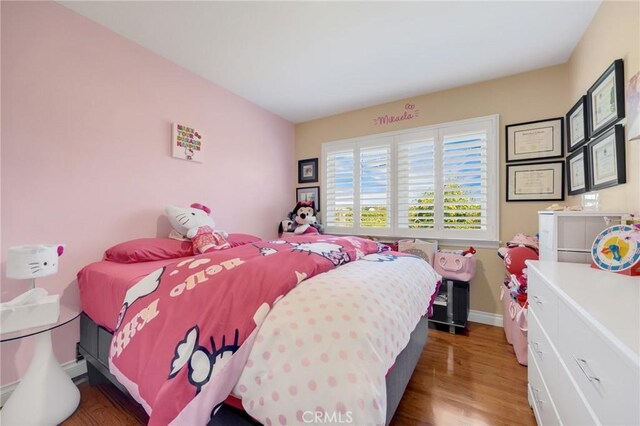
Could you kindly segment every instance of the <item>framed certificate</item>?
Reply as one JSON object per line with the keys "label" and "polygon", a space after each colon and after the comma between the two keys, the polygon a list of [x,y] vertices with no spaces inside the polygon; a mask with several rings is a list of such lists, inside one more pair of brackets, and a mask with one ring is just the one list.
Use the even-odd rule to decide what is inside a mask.
{"label": "framed certificate", "polygon": [[587,96],[589,115],[589,132],[592,137],[609,128],[612,124],[625,117],[624,82],[624,65],[622,59],[618,59],[612,64],[606,70],[591,87],[587,92]]}
{"label": "framed certificate", "polygon": [[568,195],[577,195],[589,191],[588,172],[588,160],[587,162],[588,155],[587,148],[583,146],[567,157],[566,161],[567,175],[567,183]]}
{"label": "framed certificate", "polygon": [[564,200],[564,161],[556,161],[558,162],[539,163],[517,164],[507,165],[507,186],[506,190],[507,196],[506,202],[517,201],[555,201]]}
{"label": "framed certificate", "polygon": [[597,138],[593,140],[588,144],[589,184],[590,190],[597,190],[621,184],[626,183],[625,152],[624,127],[621,125],[616,125],[603,133]]}
{"label": "framed certificate", "polygon": [[563,157],[564,153],[563,141],[564,137],[564,119],[561,117],[558,118],[506,125],[506,162],[512,162]]}
{"label": "framed certificate", "polygon": [[588,139],[588,126],[587,124],[588,118],[586,102],[586,96],[582,96],[578,102],[573,106],[566,116],[567,132],[567,151],[572,152],[584,144]]}

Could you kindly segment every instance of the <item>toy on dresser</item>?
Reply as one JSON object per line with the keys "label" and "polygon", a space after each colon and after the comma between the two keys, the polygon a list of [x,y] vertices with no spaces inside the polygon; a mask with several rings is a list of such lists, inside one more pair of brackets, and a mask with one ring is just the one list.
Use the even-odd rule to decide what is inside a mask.
{"label": "toy on dresser", "polygon": [[633,224],[629,225],[617,225],[609,227],[603,230],[594,240],[591,252],[592,256],[592,267],[625,275],[635,276],[640,275],[640,224]]}
{"label": "toy on dresser", "polygon": [[289,219],[282,221],[279,226],[279,234],[281,235],[287,232],[299,235],[304,234],[317,234],[322,233],[322,227],[317,222],[315,204],[313,201],[302,201],[297,203],[293,210],[289,215]]}
{"label": "toy on dresser", "polygon": [[207,207],[198,203],[194,203],[188,208],[168,206],[165,211],[173,228],[169,236],[170,238],[192,242],[194,254],[200,254],[215,250],[222,250],[230,247],[229,243],[226,239],[228,235],[226,232],[215,229],[215,223],[211,215],[211,210]]}

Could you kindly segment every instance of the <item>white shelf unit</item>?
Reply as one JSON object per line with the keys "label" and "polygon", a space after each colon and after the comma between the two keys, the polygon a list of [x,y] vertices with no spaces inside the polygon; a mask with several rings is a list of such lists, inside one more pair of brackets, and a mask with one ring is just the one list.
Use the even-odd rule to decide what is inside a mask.
{"label": "white shelf unit", "polygon": [[581,263],[591,263],[590,251],[594,240],[601,231],[610,226],[620,224],[628,214],[617,212],[598,212],[582,211],[578,212],[566,211],[539,211],[539,258],[543,261],[551,261]]}

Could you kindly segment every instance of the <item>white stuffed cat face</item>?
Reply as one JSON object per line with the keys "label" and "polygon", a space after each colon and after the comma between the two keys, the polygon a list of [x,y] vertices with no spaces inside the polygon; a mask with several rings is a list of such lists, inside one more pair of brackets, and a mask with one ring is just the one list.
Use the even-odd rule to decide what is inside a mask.
{"label": "white stuffed cat face", "polygon": [[7,267],[7,277],[12,278],[35,278],[47,276],[57,273],[58,269],[58,257],[64,252],[64,245],[48,245],[42,244],[40,245],[33,245],[17,246],[9,248]]}
{"label": "white stuffed cat face", "polygon": [[185,237],[189,229],[205,226],[208,226],[215,229],[215,223],[212,217],[203,210],[195,208],[186,208],[173,206],[169,206],[164,210],[174,230]]}

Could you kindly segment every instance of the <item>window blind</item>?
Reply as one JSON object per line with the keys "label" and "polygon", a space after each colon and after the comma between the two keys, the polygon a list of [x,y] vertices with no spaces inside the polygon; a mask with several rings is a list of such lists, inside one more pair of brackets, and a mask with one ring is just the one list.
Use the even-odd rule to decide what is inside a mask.
{"label": "window blind", "polygon": [[433,229],[435,224],[434,210],[435,206],[435,142],[433,138],[401,143],[398,146],[397,162],[398,166],[398,228],[403,229]]}
{"label": "window blind", "polygon": [[360,227],[365,228],[389,228],[391,217],[390,178],[390,167],[391,145],[383,145],[385,146],[364,147],[360,149],[360,192],[359,197]]}
{"label": "window blind", "polygon": [[354,226],[354,215],[353,217],[355,199],[354,160],[354,148],[344,150],[338,150],[327,153],[325,160],[326,191],[326,199],[325,203],[326,215],[326,225],[329,227],[346,228],[350,228]]}

